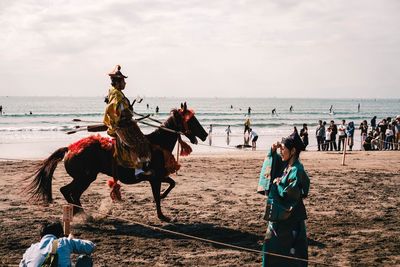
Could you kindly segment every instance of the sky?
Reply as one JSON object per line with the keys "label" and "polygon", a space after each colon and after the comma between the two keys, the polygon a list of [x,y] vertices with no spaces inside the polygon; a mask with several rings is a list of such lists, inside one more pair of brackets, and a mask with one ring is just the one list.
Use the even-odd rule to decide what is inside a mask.
{"label": "sky", "polygon": [[167,0],[163,1],[141,0],[70,0],[1,0],[0,5],[0,96],[106,96],[110,83],[107,74],[119,63],[122,67],[122,72],[128,76],[125,94],[132,96],[189,97],[291,97],[314,98],[383,98],[398,97],[400,82],[400,0],[234,0]]}

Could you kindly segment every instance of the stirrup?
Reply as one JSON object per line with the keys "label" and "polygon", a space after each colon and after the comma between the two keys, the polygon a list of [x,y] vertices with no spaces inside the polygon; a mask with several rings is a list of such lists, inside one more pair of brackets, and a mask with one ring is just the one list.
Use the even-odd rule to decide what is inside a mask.
{"label": "stirrup", "polygon": [[149,169],[149,170],[144,171],[137,174],[136,177],[141,179],[145,179],[150,178],[154,175],[154,172],[153,171]]}

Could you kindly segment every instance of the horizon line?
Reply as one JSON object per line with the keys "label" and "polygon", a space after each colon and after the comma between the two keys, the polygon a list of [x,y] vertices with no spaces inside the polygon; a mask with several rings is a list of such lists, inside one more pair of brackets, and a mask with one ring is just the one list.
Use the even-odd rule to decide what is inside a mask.
{"label": "horizon line", "polygon": [[[400,100],[400,98],[378,97],[365,97],[361,98],[347,97],[280,97],[276,96],[268,97],[257,97],[241,96],[231,97],[207,96],[209,97],[201,96],[184,96],[180,97],[176,96],[139,96],[145,98],[165,98],[176,99],[180,98],[205,99],[241,99],[239,98],[248,99],[304,99],[323,100],[327,99],[344,100],[378,100],[376,99],[383,100]],[[87,95],[83,96],[65,95],[23,95],[25,96],[19,95],[0,95],[0,97],[33,97],[37,98],[44,97],[59,97],[82,98],[95,98],[99,97],[104,98],[104,95],[89,96]],[[134,98],[134,96],[126,96],[130,98]]]}

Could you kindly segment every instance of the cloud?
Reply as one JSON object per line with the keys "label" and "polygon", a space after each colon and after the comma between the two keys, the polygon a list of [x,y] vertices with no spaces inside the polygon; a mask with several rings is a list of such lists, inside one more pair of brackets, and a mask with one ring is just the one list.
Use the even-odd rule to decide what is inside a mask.
{"label": "cloud", "polygon": [[[0,37],[0,77],[3,83],[0,94],[32,94],[31,87],[35,88],[35,93],[49,95],[94,95],[99,94],[99,88],[107,86],[108,82],[105,75],[116,63],[122,64],[133,79],[128,82],[141,88],[139,93],[151,95],[181,95],[188,92],[187,88],[192,86],[194,95],[201,96],[223,95],[241,96],[250,91],[262,96],[278,95],[285,90],[290,95],[304,96],[304,92],[319,93],[322,88],[335,88],[345,97],[349,96],[347,88],[367,88],[371,97],[379,97],[374,88],[386,87],[386,94],[393,94],[397,88],[400,75],[400,48],[399,19],[400,4],[395,0],[379,1],[367,0],[345,1],[307,0],[299,1],[289,0],[259,1],[231,0],[209,1],[188,0],[154,1],[145,0],[137,1],[123,0],[89,1],[13,0],[0,2],[0,26],[2,30]],[[7,89],[12,86],[17,89]]]}

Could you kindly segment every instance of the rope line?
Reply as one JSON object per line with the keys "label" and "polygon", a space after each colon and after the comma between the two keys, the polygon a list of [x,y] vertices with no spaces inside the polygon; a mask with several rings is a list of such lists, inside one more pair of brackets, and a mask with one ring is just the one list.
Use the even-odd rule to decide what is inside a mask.
{"label": "rope line", "polygon": [[[279,254],[270,252],[266,252],[249,248],[239,246],[212,240],[191,235],[178,232],[147,224],[132,220],[127,219],[120,217],[111,215],[95,210],[85,209],[92,212],[111,218],[142,226],[157,231],[164,232],[175,235],[191,239],[222,246],[227,247],[233,248],[238,250],[242,250],[248,252],[260,254],[264,254],[277,257],[306,262],[328,266],[332,266],[332,264],[327,264],[319,261],[302,259],[302,258],[293,257]],[[69,203],[69,205],[79,208],[83,209],[83,207],[78,205]],[[56,205],[61,206],[61,203]]]}
{"label": "rope line", "polygon": [[8,158],[0,157],[0,161],[34,161],[38,159],[22,159]]}

